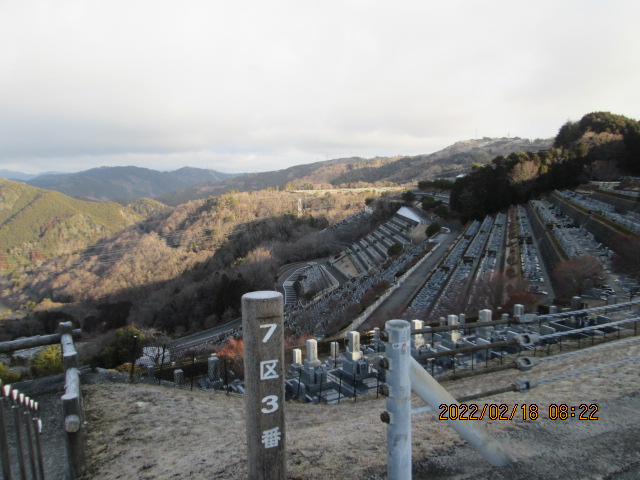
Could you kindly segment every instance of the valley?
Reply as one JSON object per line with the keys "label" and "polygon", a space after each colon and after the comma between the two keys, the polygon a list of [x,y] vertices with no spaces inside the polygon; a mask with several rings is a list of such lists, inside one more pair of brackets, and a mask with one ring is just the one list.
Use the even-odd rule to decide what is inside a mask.
{"label": "valley", "polygon": [[[131,323],[176,338],[222,325],[239,316],[240,297],[249,291],[275,288],[279,270],[290,264],[307,265],[307,274],[285,280],[295,293],[289,302],[292,333],[333,336],[354,321],[409,269],[439,242],[425,243],[425,228],[447,225],[456,246],[440,264],[431,260],[414,292],[396,285],[405,300],[384,312],[369,312],[366,326],[380,325],[391,315],[430,320],[454,311],[471,315],[484,306],[509,308],[515,302],[530,308],[550,305],[554,298],[566,299],[567,292],[555,292],[553,274],[557,263],[566,260],[555,245],[559,240],[541,235],[541,224],[529,207],[524,211],[496,207],[509,200],[526,205],[533,193],[542,199],[542,187],[583,182],[596,173],[620,171],[629,161],[598,156],[619,150],[621,138],[634,138],[633,120],[605,113],[588,114],[578,125],[585,134],[551,140],[487,139],[459,142],[435,154],[407,157],[332,160],[277,171],[234,176],[213,187],[207,182],[193,186],[190,194],[201,197],[171,206],[152,199],[136,199],[125,204],[82,201],[8,180],[2,186],[5,221],[0,227],[0,238],[7,238],[4,253],[5,268],[1,281],[2,302],[13,310],[2,324],[3,338],[49,331],[58,319],[71,320],[96,339],[97,349],[104,335]],[[321,264],[332,282],[314,285],[312,279]],[[417,214],[411,221],[397,213],[408,206]],[[107,168],[89,172],[116,177],[118,171]],[[489,194],[502,194],[502,200],[478,200]],[[438,173],[462,175],[456,179],[438,179]],[[598,133],[594,128],[615,129],[622,133]],[[313,310],[325,312],[319,325]],[[513,152],[519,148],[543,149],[532,152]],[[576,171],[575,178],[555,173]],[[424,184],[425,191],[415,189],[416,183]],[[616,169],[603,167],[606,162],[616,165]],[[445,253],[436,248],[434,259]],[[20,217],[29,228],[18,226]],[[533,274],[537,267],[546,275]],[[245,191],[230,189],[240,185]]]}

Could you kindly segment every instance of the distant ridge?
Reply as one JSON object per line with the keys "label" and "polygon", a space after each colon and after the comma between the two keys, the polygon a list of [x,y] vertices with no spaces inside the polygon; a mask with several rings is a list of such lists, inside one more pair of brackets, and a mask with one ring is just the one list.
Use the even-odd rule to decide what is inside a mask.
{"label": "distant ridge", "polygon": [[223,194],[231,190],[246,191],[260,190],[270,188],[286,188],[288,184],[299,188],[305,184],[331,186],[336,187],[342,185],[350,186],[389,182],[400,184],[414,183],[422,179],[432,179],[438,177],[454,177],[458,174],[470,171],[474,163],[487,164],[498,155],[507,155],[517,151],[536,151],[548,148],[552,145],[554,139],[540,139],[532,140],[517,137],[513,138],[486,138],[461,141],[435,153],[413,156],[378,157],[367,159],[356,157],[343,158],[294,166],[282,170],[239,175],[219,183],[205,182],[174,192],[156,198],[165,204],[174,205],[209,196]]}
{"label": "distant ridge", "polygon": [[233,175],[205,169],[186,167],[170,172],[163,172],[139,167],[129,166],[127,167],[100,167],[76,173],[64,174],[48,174],[38,176],[27,181],[29,185],[50,190],[54,190],[75,198],[100,201],[111,200],[123,201],[143,197],[153,198],[165,193],[189,187],[205,181],[215,184],[220,183]]}
{"label": "distant ridge", "polygon": [[14,181],[27,181],[37,176],[38,175],[32,174],[28,174],[21,172],[10,170],[0,169],[0,177],[8,179]]}
{"label": "distant ridge", "polygon": [[451,178],[471,170],[473,164],[488,164],[495,156],[508,155],[517,151],[539,151],[550,147],[554,139],[542,139],[532,140],[517,137],[513,138],[485,138],[460,141],[435,153],[411,156],[378,157],[367,159],[356,157],[341,158],[293,166],[282,170],[242,174],[226,174],[211,170],[187,167],[170,172],[165,172],[139,167],[100,167],[76,173],[62,174],[45,174],[26,180],[29,185],[63,193],[74,198],[99,201],[112,200],[123,203],[136,198],[153,198],[168,205],[176,205],[192,200],[223,194],[231,190],[252,191],[273,188],[281,189],[320,186],[330,187],[345,186],[366,186],[377,183],[410,184],[422,179]]}

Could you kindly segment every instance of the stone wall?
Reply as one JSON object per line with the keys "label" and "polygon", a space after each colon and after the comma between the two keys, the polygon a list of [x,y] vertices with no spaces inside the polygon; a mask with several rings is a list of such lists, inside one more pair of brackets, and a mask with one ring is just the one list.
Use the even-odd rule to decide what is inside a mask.
{"label": "stone wall", "polygon": [[592,233],[597,241],[610,248],[619,236],[629,234],[621,228],[617,229],[611,225],[600,220],[597,215],[589,214],[569,203],[559,196],[553,194],[549,196],[549,201],[555,205],[566,215],[573,219],[577,224],[582,225]]}
{"label": "stone wall", "polygon": [[625,213],[629,211],[637,211],[640,207],[640,203],[637,198],[630,197],[624,198],[620,196],[601,191],[597,191],[592,194],[592,198],[599,201],[607,203],[612,205],[618,209],[620,213]]}

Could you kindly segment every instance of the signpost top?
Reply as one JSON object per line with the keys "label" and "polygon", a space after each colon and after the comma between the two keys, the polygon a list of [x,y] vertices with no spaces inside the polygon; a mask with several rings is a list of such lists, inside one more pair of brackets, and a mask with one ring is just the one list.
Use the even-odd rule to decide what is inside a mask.
{"label": "signpost top", "polygon": [[243,299],[258,300],[265,300],[277,298],[282,296],[282,294],[276,291],[257,291],[253,292],[250,292],[243,295]]}

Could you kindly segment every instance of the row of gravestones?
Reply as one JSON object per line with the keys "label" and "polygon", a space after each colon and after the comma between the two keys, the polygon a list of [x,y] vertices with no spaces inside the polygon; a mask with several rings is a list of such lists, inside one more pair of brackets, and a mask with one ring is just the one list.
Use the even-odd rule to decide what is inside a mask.
{"label": "row of gravestones", "polygon": [[[375,390],[384,380],[385,369],[380,369],[378,363],[385,349],[385,344],[380,338],[380,330],[375,328],[372,344],[362,348],[360,344],[360,334],[355,331],[348,332],[346,352],[339,353],[339,342],[332,342],[330,357],[322,362],[318,357],[318,345],[315,339],[306,340],[306,357],[303,361],[301,349],[294,349],[292,362],[289,368],[286,383],[287,398],[307,402],[339,403],[342,399],[358,397]],[[413,356],[444,352],[468,346],[486,345],[503,340],[509,340],[519,334],[530,332],[530,327],[517,325],[475,328],[471,335],[464,336],[465,314],[440,317],[440,326],[461,325],[461,329],[438,333],[413,335],[411,341],[411,352]],[[239,379],[230,380],[222,372],[220,359],[213,354],[208,360],[206,377],[197,380],[199,387],[205,390],[226,390],[241,394],[245,391],[244,383]],[[457,367],[464,367],[504,355],[507,351],[487,349],[478,351],[471,355],[461,355],[455,358],[445,356],[432,360],[431,371],[438,374],[452,368],[454,361]],[[183,369],[175,369],[173,382],[162,381],[166,386],[184,386],[186,379]],[[480,310],[478,322],[491,321],[492,310]],[[514,308],[514,316],[524,316],[524,307],[517,304]],[[420,320],[412,320],[412,329],[422,329],[425,323]],[[153,380],[153,368],[149,367],[148,378]]]}

